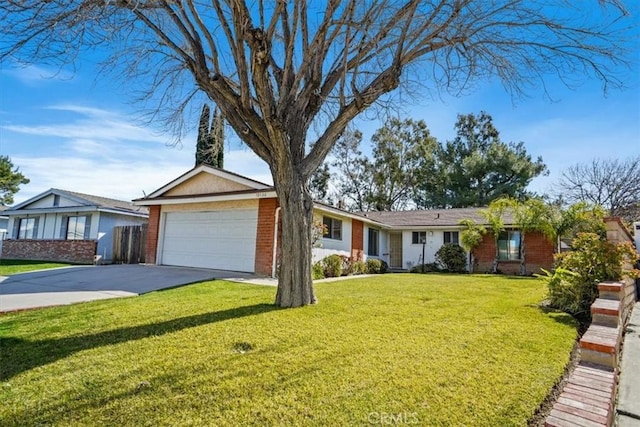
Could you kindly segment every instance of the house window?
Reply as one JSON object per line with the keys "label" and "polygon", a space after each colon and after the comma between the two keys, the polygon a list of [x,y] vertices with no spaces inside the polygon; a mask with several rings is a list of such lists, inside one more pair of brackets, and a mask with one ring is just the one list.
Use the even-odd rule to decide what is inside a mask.
{"label": "house window", "polygon": [[88,236],[84,237],[86,232],[88,234],[87,222],[88,218],[87,216],[72,216],[67,218],[67,222],[66,237],[67,240],[82,240],[89,237]]}
{"label": "house window", "polygon": [[379,230],[370,228],[368,230],[368,255],[377,256],[379,255]]}
{"label": "house window", "polygon": [[459,232],[457,231],[446,231],[442,234],[444,234],[444,242],[445,244],[450,243],[455,244],[459,244]]}
{"label": "house window", "polygon": [[520,231],[506,231],[499,234],[498,245],[498,258],[501,260],[520,260],[521,252],[521,240]]}
{"label": "house window", "polygon": [[37,238],[37,218],[23,218],[19,220],[18,239],[33,239]]}
{"label": "house window", "polygon": [[323,216],[323,225],[325,226],[326,232],[324,236],[325,238],[337,240],[342,240],[342,221],[334,218]]}
{"label": "house window", "polygon": [[427,241],[426,240],[426,231],[421,231],[417,232],[416,231],[412,232],[412,244],[422,244]]}

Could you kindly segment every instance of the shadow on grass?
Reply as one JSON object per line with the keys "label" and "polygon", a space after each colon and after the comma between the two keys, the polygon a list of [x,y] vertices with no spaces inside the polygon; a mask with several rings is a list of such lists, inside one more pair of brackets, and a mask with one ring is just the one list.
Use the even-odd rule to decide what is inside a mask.
{"label": "shadow on grass", "polygon": [[547,315],[555,321],[561,324],[573,327],[577,329],[579,336],[583,334],[586,329],[583,320],[578,317],[575,317],[568,313],[558,309],[548,306],[541,304],[531,304],[530,307],[534,307],[543,313]]}
{"label": "shadow on grass", "polygon": [[5,381],[19,374],[40,366],[52,363],[80,351],[141,339],[153,336],[160,336],[185,329],[232,319],[246,317],[277,310],[277,306],[266,304],[258,304],[225,310],[184,317],[150,324],[128,327],[106,331],[94,334],[80,335],[56,339],[36,341],[30,341],[12,337],[0,337],[0,358],[2,362],[0,368],[0,380]]}

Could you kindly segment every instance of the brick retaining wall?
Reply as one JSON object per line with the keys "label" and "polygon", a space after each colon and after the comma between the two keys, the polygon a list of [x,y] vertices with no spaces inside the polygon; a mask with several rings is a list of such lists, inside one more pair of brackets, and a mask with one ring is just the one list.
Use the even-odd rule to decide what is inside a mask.
{"label": "brick retaining wall", "polygon": [[78,263],[83,264],[89,264],[93,263],[97,245],[97,241],[93,240],[4,240],[3,245],[2,258],[7,259],[18,259],[35,260]]}

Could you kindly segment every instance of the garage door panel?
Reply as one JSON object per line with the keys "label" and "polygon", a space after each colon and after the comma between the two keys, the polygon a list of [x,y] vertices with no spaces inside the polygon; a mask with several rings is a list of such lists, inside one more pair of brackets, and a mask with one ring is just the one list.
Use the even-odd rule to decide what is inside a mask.
{"label": "garage door panel", "polygon": [[243,271],[254,271],[257,218],[257,209],[242,209],[244,210],[197,212],[171,212],[166,214],[164,227],[161,263],[167,265],[175,265]]}

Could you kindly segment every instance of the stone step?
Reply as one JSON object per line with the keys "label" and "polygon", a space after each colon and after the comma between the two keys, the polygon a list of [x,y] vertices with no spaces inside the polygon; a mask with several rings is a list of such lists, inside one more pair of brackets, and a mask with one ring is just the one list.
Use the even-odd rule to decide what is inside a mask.
{"label": "stone step", "polygon": [[618,327],[621,323],[621,301],[608,299],[597,298],[591,306],[592,324],[603,326]]}
{"label": "stone step", "polygon": [[618,355],[620,347],[622,331],[620,327],[610,327],[592,324],[585,333],[580,340],[581,361],[603,366],[610,369],[616,369],[618,360]]}
{"label": "stone step", "polygon": [[613,372],[580,364],[570,375],[564,388],[545,421],[545,426],[554,427],[593,427],[610,426],[613,418],[613,404],[615,389],[615,376]]}
{"label": "stone step", "polygon": [[603,299],[616,300],[622,300],[622,294],[624,290],[624,283],[620,282],[602,282],[598,284],[599,298]]}

